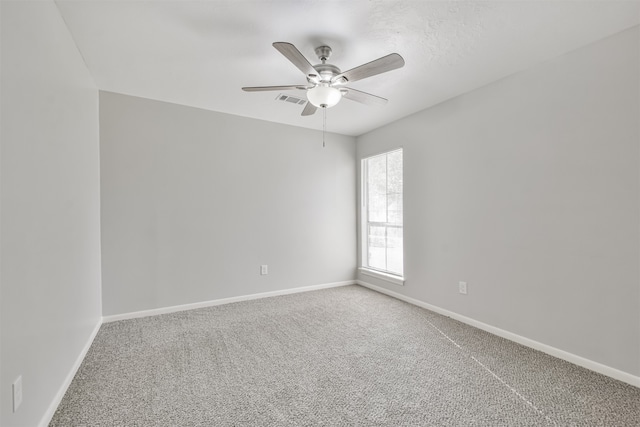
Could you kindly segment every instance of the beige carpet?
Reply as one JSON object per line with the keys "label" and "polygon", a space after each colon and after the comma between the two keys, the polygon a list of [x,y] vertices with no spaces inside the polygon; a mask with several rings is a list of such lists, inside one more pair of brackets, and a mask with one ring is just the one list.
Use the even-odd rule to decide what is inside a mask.
{"label": "beige carpet", "polygon": [[354,285],[139,319],[104,324],[53,419],[51,426],[476,426],[640,426],[640,390],[420,308]]}

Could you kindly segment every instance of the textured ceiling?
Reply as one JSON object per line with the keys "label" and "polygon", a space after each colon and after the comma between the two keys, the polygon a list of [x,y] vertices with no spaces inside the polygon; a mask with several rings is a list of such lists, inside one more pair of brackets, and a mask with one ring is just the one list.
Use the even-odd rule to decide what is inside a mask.
{"label": "textured ceiling", "polygon": [[351,0],[347,1],[310,0],[247,1],[237,0],[185,1],[57,0],[57,4],[99,89],[319,130],[322,126],[322,115],[300,117],[301,106],[274,100],[279,92],[245,93],[240,88],[244,86],[305,84],[305,76],[270,45],[275,41],[293,42],[312,64],[318,63],[313,48],[326,44],[334,49],[330,62],[346,70],[393,52],[401,54],[407,63],[404,68],[352,83],[351,87],[387,98],[390,102],[383,106],[367,106],[345,99],[326,112],[328,131],[349,135],[360,135],[385,124],[613,34],[640,23],[640,1],[478,1],[472,2]]}

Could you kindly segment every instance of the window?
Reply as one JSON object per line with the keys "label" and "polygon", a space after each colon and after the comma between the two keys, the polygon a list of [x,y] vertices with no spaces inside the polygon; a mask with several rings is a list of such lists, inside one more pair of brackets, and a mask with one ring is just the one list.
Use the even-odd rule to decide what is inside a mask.
{"label": "window", "polygon": [[362,214],[362,238],[363,272],[367,274],[374,272],[380,272],[384,275],[403,276],[403,151],[400,149],[371,157],[362,160],[362,193],[363,197]]}

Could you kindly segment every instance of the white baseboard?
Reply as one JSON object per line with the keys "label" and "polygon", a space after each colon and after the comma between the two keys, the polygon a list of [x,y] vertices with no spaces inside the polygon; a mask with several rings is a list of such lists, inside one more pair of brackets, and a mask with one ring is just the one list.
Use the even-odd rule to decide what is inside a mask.
{"label": "white baseboard", "polygon": [[181,311],[277,296],[356,284],[454,319],[512,341],[543,352],[550,355],[640,388],[640,377],[631,374],[530,339],[453,312],[369,283],[361,280],[344,281],[268,292],[181,305],[128,313],[108,316],[103,317],[95,326],[86,343],[66,377],[58,392],[40,422],[38,427],[47,427],[50,422],[94,340],[102,324],[119,320],[131,319]]}
{"label": "white baseboard", "polygon": [[88,339],[70,370],[65,378],[65,379],[41,420],[38,427],[47,427],[51,421],[55,413],[67,390],[81,365],[99,330],[102,324],[102,319],[99,319]]}
{"label": "white baseboard", "polygon": [[445,309],[438,307],[384,288],[369,283],[361,280],[356,280],[356,283],[362,286],[409,303],[446,316],[501,337],[534,349],[585,368],[640,388],[640,377],[631,374],[585,358],[548,345],[490,325]]}
{"label": "white baseboard", "polygon": [[47,427],[51,421],[58,407],[84,359],[96,336],[102,324],[113,321],[143,317],[207,307],[263,298],[297,293],[336,287],[356,284],[355,280],[329,283],[262,293],[228,298],[169,307],[148,310],[109,316],[102,317],[98,322],[91,333],[86,343],[57,393],[46,412],[39,423],[39,427]]}
{"label": "white baseboard", "polygon": [[121,320],[131,319],[151,316],[189,310],[251,300],[297,293],[349,285],[356,284],[355,280],[336,282],[282,290],[247,295],[214,300],[159,308],[121,314],[111,315],[103,317],[103,322],[106,323]]}

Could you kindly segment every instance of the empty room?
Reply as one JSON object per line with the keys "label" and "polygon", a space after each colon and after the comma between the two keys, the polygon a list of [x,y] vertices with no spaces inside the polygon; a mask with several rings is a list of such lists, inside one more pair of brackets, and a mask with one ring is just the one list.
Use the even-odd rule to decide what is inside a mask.
{"label": "empty room", "polygon": [[0,423],[1,427],[190,426],[640,426],[640,1],[151,0],[1,0],[0,255]]}

